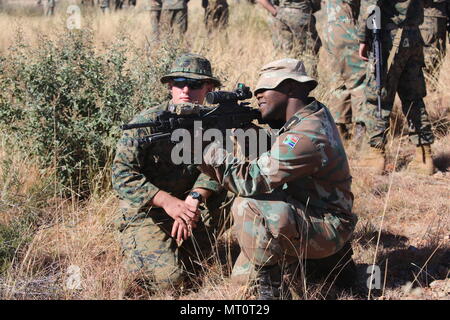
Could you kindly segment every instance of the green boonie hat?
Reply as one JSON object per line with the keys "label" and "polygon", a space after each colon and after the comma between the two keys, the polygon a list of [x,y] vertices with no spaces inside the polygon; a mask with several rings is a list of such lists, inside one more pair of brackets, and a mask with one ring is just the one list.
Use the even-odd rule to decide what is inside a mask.
{"label": "green boonie hat", "polygon": [[259,73],[260,77],[256,86],[255,90],[255,94],[260,90],[274,89],[283,81],[287,79],[291,79],[303,83],[311,83],[311,90],[313,90],[318,84],[316,80],[308,76],[306,72],[305,67],[302,61],[296,59],[286,58],[280,60],[274,61],[262,67]]}
{"label": "green boonie hat", "polygon": [[166,83],[172,78],[180,77],[184,77],[192,79],[205,80],[210,80],[217,87],[221,86],[220,80],[212,76],[211,63],[205,57],[195,54],[187,53],[180,56],[175,60],[169,73],[160,78],[161,83]]}

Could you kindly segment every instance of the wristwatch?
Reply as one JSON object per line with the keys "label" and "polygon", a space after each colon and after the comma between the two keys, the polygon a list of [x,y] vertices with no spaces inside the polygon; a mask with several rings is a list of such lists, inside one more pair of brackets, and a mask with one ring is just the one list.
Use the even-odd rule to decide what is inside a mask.
{"label": "wristwatch", "polygon": [[189,196],[190,196],[194,199],[198,200],[201,204],[203,202],[203,198],[201,194],[195,191],[191,191],[189,194]]}

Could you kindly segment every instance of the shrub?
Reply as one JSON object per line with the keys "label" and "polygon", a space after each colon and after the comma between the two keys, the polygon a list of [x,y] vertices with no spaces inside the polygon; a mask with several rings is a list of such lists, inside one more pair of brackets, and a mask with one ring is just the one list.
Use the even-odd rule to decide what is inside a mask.
{"label": "shrub", "polygon": [[130,120],[131,116],[147,106],[158,103],[167,98],[167,90],[163,90],[158,80],[161,75],[166,72],[179,50],[174,48],[174,44],[166,43],[151,55],[134,48],[127,36],[123,35],[103,53],[97,53],[93,43],[93,35],[89,29],[61,33],[59,40],[54,42],[42,36],[40,47],[32,49],[25,44],[18,30],[16,44],[0,62],[0,125],[14,135],[17,144],[31,155],[37,157],[41,166],[54,168],[64,193],[75,191],[83,195],[91,189],[90,181],[95,181],[96,175],[110,164],[116,142],[120,134],[119,125]]}

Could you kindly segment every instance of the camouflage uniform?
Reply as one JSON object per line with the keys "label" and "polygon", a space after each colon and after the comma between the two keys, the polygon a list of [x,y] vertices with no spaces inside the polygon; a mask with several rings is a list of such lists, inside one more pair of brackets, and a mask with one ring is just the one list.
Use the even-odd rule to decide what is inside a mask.
{"label": "camouflage uniform", "polygon": [[322,8],[325,20],[322,24],[326,28],[321,36],[323,45],[326,50],[325,58],[327,66],[327,71],[331,71],[331,76],[327,72],[327,77],[332,88],[332,97],[333,105],[331,110],[339,129],[345,132],[350,129],[348,125],[352,123],[352,114],[358,110],[364,101],[364,83],[366,71],[365,62],[359,58],[358,52],[359,44],[357,36],[357,24],[360,8],[360,0],[329,0],[324,2]]}
{"label": "camouflage uniform", "polygon": [[450,0],[426,0],[425,2],[424,21],[420,28],[424,42],[425,48],[424,46],[425,60],[427,69],[431,71],[435,70],[439,68],[440,61],[445,54],[446,50],[447,37],[447,30],[448,16],[450,8]]}
{"label": "camouflage uniform", "polygon": [[210,31],[214,29],[226,27],[228,23],[229,13],[228,5],[227,0],[203,0],[202,5],[205,10],[204,21],[207,29]]}
{"label": "camouflage uniform", "polygon": [[[54,15],[54,13],[56,2],[55,0],[44,0],[44,15],[46,16],[50,16]],[[40,1],[39,2],[40,4]]]}
{"label": "camouflage uniform", "polygon": [[[418,26],[423,22],[423,0],[389,1],[381,1],[369,0],[367,4],[377,4],[381,10],[382,45],[383,65],[382,77],[383,82],[382,99],[382,116],[380,120],[376,115],[377,111],[377,95],[375,75],[375,63],[371,52],[367,70],[367,83],[365,91],[367,102],[362,108],[358,115],[359,120],[365,124],[369,140],[369,145],[376,148],[383,149],[386,142],[386,134],[389,127],[389,117],[393,107],[395,94],[398,93],[402,103],[402,109],[409,122],[409,136],[411,141],[417,145],[428,145],[434,142],[434,138],[423,99],[426,95],[426,87],[422,68],[424,68],[423,43]],[[366,19],[362,19],[359,32],[359,39],[361,43],[371,43],[372,31],[367,28]],[[388,70],[388,65],[389,60],[393,61]],[[392,59],[388,59],[392,51]]]}
{"label": "camouflage uniform", "polygon": [[[134,141],[153,132],[148,128],[126,130],[118,143],[112,171],[113,186],[120,199],[120,208],[116,219],[125,261],[126,268],[150,284],[157,284],[154,288],[165,289],[180,285],[186,277],[198,271],[198,263],[207,258],[220,229],[224,227],[224,220],[219,208],[226,195],[221,189],[219,184],[200,172],[194,165],[174,165],[171,160],[172,143],[165,141],[158,141],[150,145],[138,146]],[[184,199],[191,189],[202,188],[216,192],[214,196],[209,197],[206,204],[207,210],[202,210],[202,218],[193,231],[193,235],[179,246],[170,234],[174,220],[161,208],[151,206],[151,201],[158,191],[163,190],[180,199]],[[205,72],[211,72],[210,65],[208,70],[200,70],[205,64],[195,64],[196,57],[183,55],[176,61],[171,73],[164,78],[176,75],[183,61],[184,76],[213,79],[211,75],[205,77]],[[133,119],[131,123],[139,123],[154,120],[156,112],[168,109],[173,104],[169,102],[161,105],[152,107],[143,111]],[[198,74],[189,73],[189,62],[191,62],[190,70]]]}
{"label": "camouflage uniform", "polygon": [[161,0],[150,0],[150,4],[149,8],[150,14],[150,22],[151,40],[157,40],[159,37],[159,26],[161,14],[162,4]]}
{"label": "camouflage uniform", "polygon": [[110,11],[110,0],[101,0],[100,7],[103,13],[106,13]]}
{"label": "camouflage uniform", "polygon": [[285,51],[290,51],[294,49],[300,53],[306,52],[311,55],[316,55],[320,49],[321,43],[317,33],[315,18],[313,15],[313,6],[310,0],[281,0],[273,24],[273,42],[275,47]]}
{"label": "camouflage uniform", "polygon": [[[353,232],[357,219],[352,212],[353,196],[351,189],[351,177],[347,158],[333,119],[328,109],[313,98],[309,98],[309,104],[297,112],[277,133],[275,142],[270,150],[254,160],[242,162],[227,153],[223,161],[215,161],[222,151],[214,143],[205,150],[204,163],[200,167],[202,171],[222,183],[225,188],[238,195],[232,207],[234,222],[234,230],[241,248],[241,253],[233,269],[233,277],[249,276],[255,271],[264,266],[298,263],[300,258],[319,259],[330,256],[342,248]],[[278,75],[283,78],[283,70],[272,72],[272,79]]]}
{"label": "camouflage uniform", "polygon": [[188,15],[187,2],[189,1],[183,0],[162,0],[162,9],[161,13],[160,22],[163,28],[168,31],[171,31],[173,34],[180,35],[184,34],[187,30],[188,24]]}

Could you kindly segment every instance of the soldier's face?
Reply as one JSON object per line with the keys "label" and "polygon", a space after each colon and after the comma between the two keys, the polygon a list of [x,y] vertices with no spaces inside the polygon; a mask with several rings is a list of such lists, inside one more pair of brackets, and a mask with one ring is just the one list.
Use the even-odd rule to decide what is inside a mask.
{"label": "soldier's face", "polygon": [[176,104],[181,103],[194,103],[203,104],[206,94],[214,89],[213,84],[205,81],[187,78],[173,78],[169,83],[169,88],[171,92],[172,98],[172,102]]}
{"label": "soldier's face", "polygon": [[258,101],[259,109],[261,113],[262,119],[267,120],[285,120],[285,112],[288,101],[288,95],[284,92],[277,90],[269,89],[260,91],[255,95]]}

